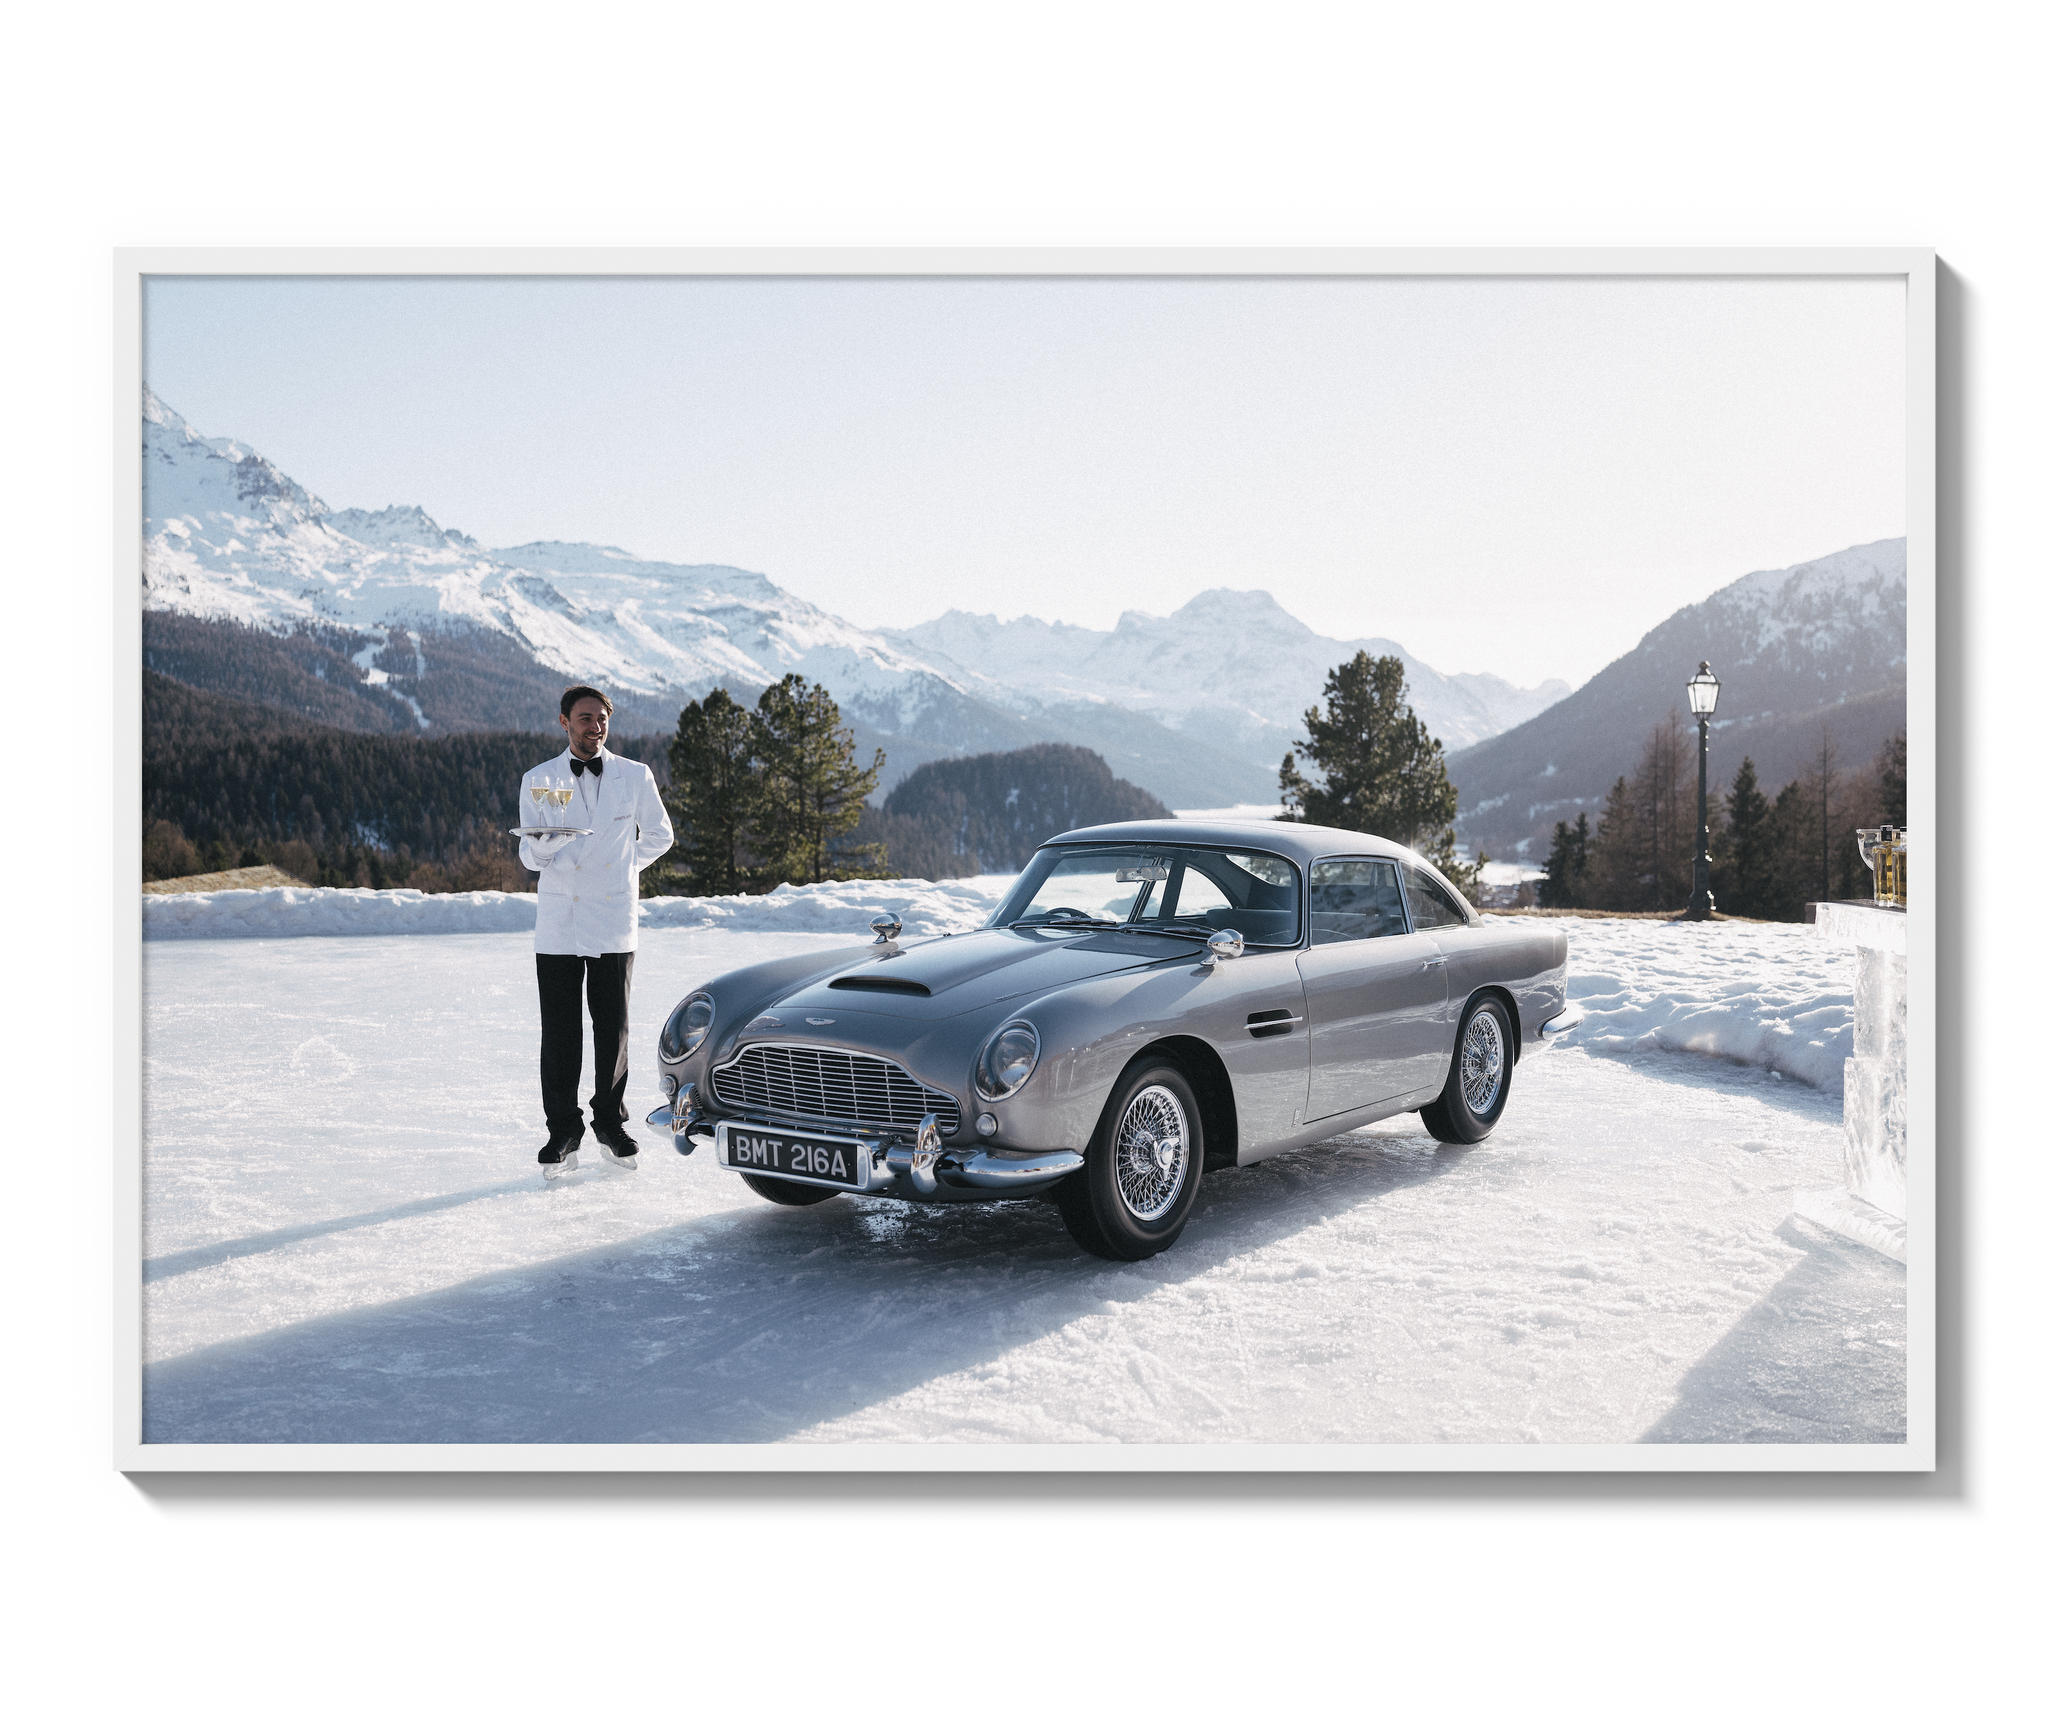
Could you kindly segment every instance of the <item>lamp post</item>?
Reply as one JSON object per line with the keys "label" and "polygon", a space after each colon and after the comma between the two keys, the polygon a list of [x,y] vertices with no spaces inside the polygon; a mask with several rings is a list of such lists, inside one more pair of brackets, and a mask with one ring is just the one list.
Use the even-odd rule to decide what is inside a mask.
{"label": "lamp post", "polygon": [[1708,885],[1710,861],[1708,846],[1706,767],[1709,721],[1716,707],[1720,685],[1707,663],[1702,661],[1696,674],[1687,682],[1686,689],[1691,710],[1698,722],[1699,742],[1696,851],[1693,863],[1693,890],[1685,915],[1688,920],[1710,920],[1713,910],[1713,898]]}

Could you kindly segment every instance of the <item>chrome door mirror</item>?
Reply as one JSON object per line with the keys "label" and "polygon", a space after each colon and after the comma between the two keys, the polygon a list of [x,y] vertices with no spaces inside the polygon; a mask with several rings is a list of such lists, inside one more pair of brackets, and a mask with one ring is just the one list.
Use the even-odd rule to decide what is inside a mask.
{"label": "chrome door mirror", "polygon": [[891,943],[901,934],[903,920],[894,911],[871,918],[870,927],[876,934],[876,943],[881,944]]}
{"label": "chrome door mirror", "polygon": [[1209,952],[1201,964],[1203,970],[1214,968],[1220,960],[1235,959],[1243,956],[1245,945],[1242,933],[1231,929],[1223,929],[1215,932],[1207,939],[1206,946]]}

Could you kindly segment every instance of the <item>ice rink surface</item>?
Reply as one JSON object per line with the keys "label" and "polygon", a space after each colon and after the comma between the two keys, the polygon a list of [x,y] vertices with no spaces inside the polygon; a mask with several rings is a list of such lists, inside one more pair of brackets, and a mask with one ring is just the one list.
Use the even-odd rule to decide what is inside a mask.
{"label": "ice rink surface", "polygon": [[[1840,1181],[1839,1058],[1848,1051],[1848,966],[1795,928],[1573,921],[1572,993],[1589,1007],[1586,1044],[1525,1057],[1500,1128],[1479,1147],[1440,1147],[1408,1116],[1251,1168],[1211,1174],[1180,1243],[1145,1264],[1111,1265],[1080,1253],[1047,1203],[928,1208],[844,1197],[804,1211],[767,1206],[701,1150],[685,1161],[642,1126],[642,1168],[631,1175],[594,1164],[551,1188],[538,1178],[537,1016],[530,936],[516,933],[170,940],[145,943],[145,1438],[158,1442],[1232,1441],[1339,1442],[1899,1441],[1905,1433],[1905,1268],[1791,1218],[1794,1192]],[[653,1038],[673,1002],[716,971],[848,936],[661,927],[643,931],[633,994],[634,1117],[655,1106]]]}

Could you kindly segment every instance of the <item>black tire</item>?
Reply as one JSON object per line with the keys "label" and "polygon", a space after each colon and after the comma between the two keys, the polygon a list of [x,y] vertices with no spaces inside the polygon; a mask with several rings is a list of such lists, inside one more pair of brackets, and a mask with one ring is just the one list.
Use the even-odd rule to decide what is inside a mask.
{"label": "black tire", "polygon": [[1503,1004],[1496,997],[1482,996],[1469,1004],[1459,1027],[1450,1071],[1440,1097],[1419,1112],[1430,1136],[1443,1143],[1474,1144],[1486,1138],[1505,1111],[1514,1065],[1514,1029]]}
{"label": "black tire", "polygon": [[1081,1168],[1058,1184],[1060,1211],[1071,1236],[1082,1248],[1102,1258],[1130,1262],[1153,1256],[1171,1246],[1187,1223],[1201,1178],[1204,1146],[1200,1108],[1190,1083],[1170,1061],[1149,1057],[1126,1070],[1111,1093]]}
{"label": "black tire", "polygon": [[778,1205],[793,1207],[813,1206],[838,1196],[835,1189],[742,1172],[741,1178],[749,1188],[765,1200]]}

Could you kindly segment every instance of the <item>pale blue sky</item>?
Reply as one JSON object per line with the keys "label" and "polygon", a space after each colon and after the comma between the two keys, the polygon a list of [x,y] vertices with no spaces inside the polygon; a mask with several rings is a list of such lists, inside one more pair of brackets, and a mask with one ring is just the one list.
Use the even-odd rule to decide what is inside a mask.
{"label": "pale blue sky", "polygon": [[144,375],[199,431],[249,442],[334,507],[413,503],[492,546],[549,538],[612,543],[653,559],[739,564],[863,625],[909,624],[954,607],[1109,626],[1126,607],[1164,614],[1207,587],[1263,588],[1320,632],[1393,637],[1437,668],[1581,682],[1673,611],[1746,573],[1904,531],[1904,285],[1816,280],[539,280],[213,278],[151,282],[146,294]]}

